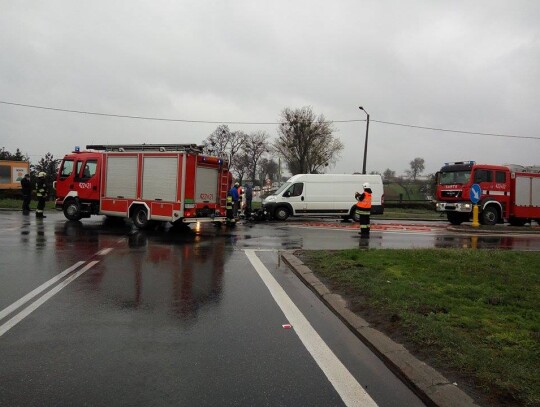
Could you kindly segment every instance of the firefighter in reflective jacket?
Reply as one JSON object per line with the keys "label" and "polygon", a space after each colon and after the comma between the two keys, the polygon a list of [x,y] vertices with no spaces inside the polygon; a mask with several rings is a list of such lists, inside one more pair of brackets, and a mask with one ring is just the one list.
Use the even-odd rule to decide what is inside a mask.
{"label": "firefighter in reflective jacket", "polygon": [[39,172],[36,187],[36,194],[38,202],[36,212],[36,218],[45,218],[44,212],[46,197],[47,199],[47,194],[46,173],[44,172]]}
{"label": "firefighter in reflective jacket", "polygon": [[234,221],[233,214],[233,198],[231,194],[229,193],[227,194],[226,203],[226,214],[227,222],[231,222]]}
{"label": "firefighter in reflective jacket", "polygon": [[370,184],[366,182],[362,185],[363,189],[363,193],[361,194],[357,192],[355,195],[356,200],[358,201],[356,205],[356,212],[359,218],[360,226],[360,233],[361,238],[369,238],[370,230],[370,218],[372,195],[372,191],[370,187]]}

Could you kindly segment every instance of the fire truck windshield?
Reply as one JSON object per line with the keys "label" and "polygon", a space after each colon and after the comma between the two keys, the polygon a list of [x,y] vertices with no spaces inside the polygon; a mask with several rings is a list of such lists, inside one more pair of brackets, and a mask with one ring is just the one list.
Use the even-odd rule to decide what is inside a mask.
{"label": "fire truck windshield", "polygon": [[440,172],[440,183],[441,185],[464,184],[469,182],[471,176],[470,171],[452,171],[448,172]]}

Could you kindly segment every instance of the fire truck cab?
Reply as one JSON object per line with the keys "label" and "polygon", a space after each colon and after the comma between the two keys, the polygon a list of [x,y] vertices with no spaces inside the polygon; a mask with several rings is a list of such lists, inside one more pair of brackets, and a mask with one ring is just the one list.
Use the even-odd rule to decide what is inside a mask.
{"label": "fire truck cab", "polygon": [[57,198],[56,208],[64,212],[65,217],[70,220],[78,220],[95,215],[105,215],[132,219],[137,228],[145,228],[154,221],[161,221],[189,223],[196,222],[226,222],[226,197],[232,177],[228,170],[228,162],[222,158],[204,155],[201,148],[195,145],[163,145],[142,145],[88,145],[86,151],[80,151],[77,147],[74,152],[65,156],[59,168],[55,185]]}
{"label": "fire truck cab", "polygon": [[528,222],[535,220],[540,223],[540,167],[529,166],[476,164],[473,160],[462,162],[446,163],[436,175],[437,184],[436,189],[436,211],[445,212],[450,223],[457,225],[470,220],[472,213],[471,190],[472,184],[479,184],[481,191],[481,195],[478,202],[480,222],[485,225],[492,225],[506,221],[515,226],[521,226]]}

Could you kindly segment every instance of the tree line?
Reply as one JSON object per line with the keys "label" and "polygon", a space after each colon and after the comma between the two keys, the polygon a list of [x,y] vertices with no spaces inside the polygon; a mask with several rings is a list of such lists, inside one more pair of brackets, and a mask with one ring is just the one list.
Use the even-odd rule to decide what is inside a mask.
{"label": "tree line", "polygon": [[255,185],[264,185],[266,179],[274,181],[282,181],[281,166],[282,159],[288,172],[293,175],[301,173],[324,173],[328,167],[335,164],[343,147],[343,143],[333,135],[334,129],[331,123],[322,114],[317,116],[309,106],[295,109],[285,108],[281,113],[278,128],[278,137],[274,142],[270,142],[270,135],[264,131],[257,131],[247,134],[241,131],[231,131],[227,125],[220,125],[203,141],[204,153],[226,157],[230,160],[230,169],[241,183],[247,179]]}
{"label": "tree line", "polygon": [[[271,142],[271,136],[265,131],[256,131],[249,133],[231,130],[228,125],[220,125],[207,137],[203,141],[203,153],[223,157],[229,159],[231,171],[239,182],[249,181],[256,185],[264,185],[267,180],[282,181],[283,175],[281,171],[282,161],[287,172],[293,175],[301,173],[317,174],[325,172],[336,163],[344,147],[343,143],[334,135],[335,127],[321,114],[317,116],[309,105],[297,109],[285,108],[281,113],[277,127],[278,137]],[[31,176],[35,177],[40,170],[46,173],[51,184],[57,173],[59,160],[55,160],[51,153],[47,153],[35,164],[31,164]],[[424,158],[415,158],[410,164],[410,169],[406,171],[408,178],[415,181],[424,169]],[[0,160],[30,161],[29,157],[18,149],[12,154],[3,147],[0,151]],[[395,171],[387,168],[382,175],[385,180],[397,179]]]}

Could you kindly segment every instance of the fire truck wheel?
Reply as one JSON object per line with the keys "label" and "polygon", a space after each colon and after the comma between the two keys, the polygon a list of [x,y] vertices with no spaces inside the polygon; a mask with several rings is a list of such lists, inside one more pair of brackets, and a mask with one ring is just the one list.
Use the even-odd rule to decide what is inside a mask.
{"label": "fire truck wheel", "polygon": [[275,209],[274,216],[277,220],[284,221],[290,216],[289,210],[285,207],[279,207]]}
{"label": "fire truck wheel", "polygon": [[481,223],[484,225],[495,225],[498,223],[499,219],[499,214],[497,210],[494,206],[488,206],[482,211],[481,218]]}
{"label": "fire truck wheel", "polygon": [[81,215],[80,207],[77,201],[73,199],[63,204],[63,212],[65,216],[68,220],[75,221],[79,221],[82,217],[82,213]]}
{"label": "fire truck wheel", "polygon": [[135,226],[140,229],[144,229],[148,227],[150,223],[148,219],[148,216],[146,208],[142,207],[140,207],[135,209],[133,213],[132,220]]}

